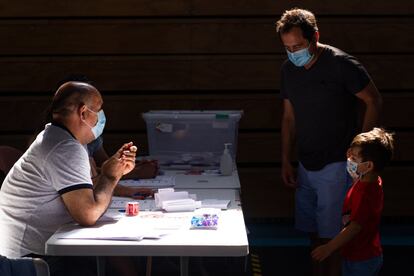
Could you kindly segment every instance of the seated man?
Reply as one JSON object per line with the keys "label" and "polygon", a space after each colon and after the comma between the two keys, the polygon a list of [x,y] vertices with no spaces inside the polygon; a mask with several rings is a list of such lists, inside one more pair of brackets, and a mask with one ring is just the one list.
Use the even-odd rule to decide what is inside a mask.
{"label": "seated man", "polygon": [[59,87],[53,98],[51,107],[52,115],[52,122],[41,132],[5,178],[0,194],[0,255],[13,258],[32,254],[45,255],[45,242],[62,224],[73,221],[85,226],[94,225],[106,210],[111,200],[113,192],[120,178],[131,171],[135,167],[136,148],[131,142],[124,145],[102,165],[100,174],[94,187],[91,178],[91,170],[88,154],[84,146],[101,135],[104,125],[103,101],[101,95],[97,89],[89,84],[78,82],[68,82]]}

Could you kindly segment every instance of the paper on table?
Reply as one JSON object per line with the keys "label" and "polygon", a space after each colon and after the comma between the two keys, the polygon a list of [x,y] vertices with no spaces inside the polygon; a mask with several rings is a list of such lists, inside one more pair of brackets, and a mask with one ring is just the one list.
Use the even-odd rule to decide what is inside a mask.
{"label": "paper on table", "polygon": [[139,241],[143,239],[158,239],[167,233],[166,232],[145,228],[147,229],[141,229],[133,225],[127,225],[130,227],[126,227],[126,224],[118,222],[114,223],[102,222],[98,222],[95,226],[89,227],[81,227],[83,228],[75,227],[68,231],[62,231],[56,234],[59,239],[82,239],[105,240],[110,240],[133,241]]}
{"label": "paper on table", "polygon": [[230,200],[209,199],[208,199],[206,199],[201,201],[201,207],[204,208],[212,208],[227,209],[230,202]]}
{"label": "paper on table", "polygon": [[175,178],[176,177],[172,176],[159,175],[152,179],[143,179],[137,180],[131,179],[118,181],[120,182],[118,183],[126,186],[137,187],[162,188],[169,187],[174,187],[175,185]]}
{"label": "paper on table", "polygon": [[166,235],[176,231],[185,226],[187,223],[191,214],[167,214],[160,212],[148,212],[142,213],[135,217],[128,217],[124,216],[117,221],[98,221],[93,227],[80,227],[79,225],[69,224],[62,227],[56,235],[60,239],[81,239],[104,240],[138,241],[144,239],[158,239]]}

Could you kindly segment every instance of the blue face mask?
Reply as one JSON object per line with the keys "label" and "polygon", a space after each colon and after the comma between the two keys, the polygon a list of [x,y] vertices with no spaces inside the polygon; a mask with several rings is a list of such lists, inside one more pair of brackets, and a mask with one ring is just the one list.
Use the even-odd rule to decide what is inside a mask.
{"label": "blue face mask", "polygon": [[103,110],[101,110],[98,112],[96,112],[92,110],[87,107],[88,109],[89,110],[94,113],[97,114],[98,118],[96,125],[92,127],[90,126],[85,122],[91,129],[92,132],[96,140],[103,132],[105,126],[106,120],[106,118]]}
{"label": "blue face mask", "polygon": [[286,50],[289,60],[296,66],[299,67],[306,65],[312,58],[314,56],[309,53],[309,49],[310,45],[308,47],[294,52],[290,52],[289,50]]}

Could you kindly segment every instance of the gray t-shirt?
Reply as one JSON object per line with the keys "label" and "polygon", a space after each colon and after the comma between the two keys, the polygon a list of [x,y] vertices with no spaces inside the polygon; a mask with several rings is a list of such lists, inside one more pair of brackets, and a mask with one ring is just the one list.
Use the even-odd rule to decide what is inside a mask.
{"label": "gray t-shirt", "polygon": [[61,199],[61,195],[67,192],[83,188],[93,188],[90,172],[90,166],[87,151],[72,135],[68,130],[61,126],[48,124],[28,149],[12,168],[6,177],[0,191],[0,254],[11,258],[20,257],[32,253],[45,255],[45,242],[60,226],[73,220]]}
{"label": "gray t-shirt", "polygon": [[296,134],[299,151],[299,160],[307,170],[319,170],[329,163],[346,160],[346,151],[355,135],[359,132],[356,94],[362,90],[368,85],[370,78],[363,66],[353,57],[334,47],[326,46],[316,62],[308,70],[303,67],[297,67],[289,61],[285,62],[282,67],[281,90],[281,97],[290,101],[294,109]]}

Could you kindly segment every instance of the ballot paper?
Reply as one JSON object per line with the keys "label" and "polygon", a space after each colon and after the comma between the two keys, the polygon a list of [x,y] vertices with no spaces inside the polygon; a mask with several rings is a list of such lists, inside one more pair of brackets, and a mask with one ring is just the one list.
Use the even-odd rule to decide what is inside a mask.
{"label": "ballot paper", "polygon": [[224,210],[227,209],[230,203],[230,200],[209,199],[208,199],[206,199],[201,201],[201,208],[216,208]]}
{"label": "ballot paper", "polygon": [[[143,220],[125,217],[126,218],[120,220],[111,222],[107,221],[98,221],[93,227],[80,227],[76,225],[67,225],[61,228],[57,235],[58,239],[81,239],[104,240],[135,241],[139,241],[143,239],[159,239],[163,236],[166,235],[172,231],[179,229],[180,225],[172,224],[168,227],[162,228],[158,226],[162,219],[162,217],[152,221],[147,219],[144,227]],[[164,221],[163,225],[165,225]]]}
{"label": "ballot paper", "polygon": [[136,187],[160,188],[174,187],[175,185],[175,177],[173,176],[159,175],[154,178],[150,179],[142,179],[136,180],[138,179],[131,179],[123,180],[119,181],[119,184],[121,184],[125,186]]}
{"label": "ballot paper", "polygon": [[147,234],[151,232],[144,231],[140,231],[136,229],[131,229],[131,227],[123,228],[123,229],[119,227],[115,224],[111,224],[102,224],[92,227],[87,227],[70,230],[63,235],[58,235],[58,239],[84,239],[107,240],[116,240],[133,241],[137,241],[141,240],[147,236],[151,238],[159,239],[161,237],[158,235],[153,233],[150,235]]}

